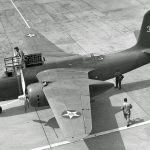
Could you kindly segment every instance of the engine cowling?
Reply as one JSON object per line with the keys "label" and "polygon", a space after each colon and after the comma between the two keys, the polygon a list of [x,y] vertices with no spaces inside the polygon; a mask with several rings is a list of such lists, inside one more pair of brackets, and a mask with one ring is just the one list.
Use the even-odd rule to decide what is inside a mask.
{"label": "engine cowling", "polygon": [[27,92],[30,103],[32,107],[34,107],[47,106],[48,104],[47,100],[43,92],[43,84],[38,82],[39,83],[34,83],[27,86]]}

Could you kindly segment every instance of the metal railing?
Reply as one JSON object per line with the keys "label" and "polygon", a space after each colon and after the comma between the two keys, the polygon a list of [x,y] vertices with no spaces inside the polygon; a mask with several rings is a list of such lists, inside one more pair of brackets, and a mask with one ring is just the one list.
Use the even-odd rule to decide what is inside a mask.
{"label": "metal railing", "polygon": [[22,64],[21,63],[21,57],[17,56],[12,57],[4,58],[5,67],[6,69],[6,73],[12,73],[12,75],[17,75],[18,73],[18,71],[16,70],[20,69]]}

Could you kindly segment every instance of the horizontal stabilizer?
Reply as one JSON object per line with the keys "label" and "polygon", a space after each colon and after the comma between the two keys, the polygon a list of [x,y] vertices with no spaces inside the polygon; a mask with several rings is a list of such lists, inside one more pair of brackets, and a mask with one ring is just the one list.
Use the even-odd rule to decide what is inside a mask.
{"label": "horizontal stabilizer", "polygon": [[150,56],[150,49],[144,49],[142,52],[146,54],[149,54]]}
{"label": "horizontal stabilizer", "polygon": [[79,78],[88,78],[88,74],[87,71],[81,71],[80,69],[80,71],[76,69],[75,69],[59,68],[58,69],[54,69],[46,70],[41,72],[36,75],[39,81],[43,82],[46,81],[51,81],[51,82],[64,79],[68,79]]}

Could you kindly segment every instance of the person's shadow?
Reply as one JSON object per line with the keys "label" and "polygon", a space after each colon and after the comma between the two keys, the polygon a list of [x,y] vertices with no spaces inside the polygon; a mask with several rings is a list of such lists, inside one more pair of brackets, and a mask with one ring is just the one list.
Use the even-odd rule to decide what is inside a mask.
{"label": "person's shadow", "polygon": [[130,125],[138,124],[139,123],[144,122],[144,119],[139,118],[135,118],[135,119],[130,120]]}

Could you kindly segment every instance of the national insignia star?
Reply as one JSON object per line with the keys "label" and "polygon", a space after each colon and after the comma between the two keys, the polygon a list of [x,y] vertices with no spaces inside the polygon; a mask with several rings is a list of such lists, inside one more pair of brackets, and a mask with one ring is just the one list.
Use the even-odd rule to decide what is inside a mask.
{"label": "national insignia star", "polygon": [[64,113],[62,116],[66,116],[70,118],[71,120],[73,117],[77,117],[81,116],[77,114],[77,111],[71,112],[72,111],[67,111],[65,115]]}
{"label": "national insignia star", "polygon": [[32,34],[30,33],[26,35],[29,37],[34,37],[35,35],[36,34]]}

